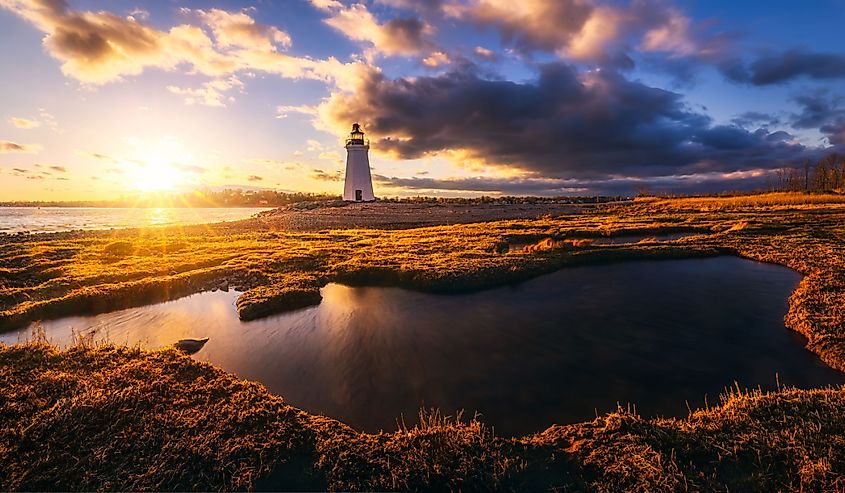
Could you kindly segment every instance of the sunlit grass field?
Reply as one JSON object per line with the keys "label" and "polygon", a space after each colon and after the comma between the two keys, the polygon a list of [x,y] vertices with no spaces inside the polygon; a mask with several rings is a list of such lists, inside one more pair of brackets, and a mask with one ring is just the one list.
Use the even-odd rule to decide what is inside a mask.
{"label": "sunlit grass field", "polygon": [[[257,384],[249,383],[175,352],[81,345],[63,351],[37,342],[0,349],[0,396],[0,487],[7,489],[226,489],[268,488],[521,490],[538,489],[619,491],[714,490],[726,491],[833,490],[845,488],[845,390],[784,390],[767,394],[732,391],[719,406],[694,412],[687,419],[656,419],[621,410],[588,423],[554,427],[526,437],[497,437],[483,423],[428,414],[420,427],[375,435],[359,433],[334,420],[301,412]],[[192,227],[6,237],[0,244],[0,319],[3,328],[18,327],[39,319],[116,309],[179,297],[223,285],[243,291],[236,308],[244,320],[321,302],[319,288],[329,282],[396,286],[438,292],[477,290],[520,281],[567,266],[632,260],[732,255],[789,266],[805,275],[789,302],[786,326],[805,335],[807,347],[836,369],[845,370],[845,204],[840,195],[769,194],[756,196],[638,199],[632,204],[604,206],[565,216],[394,230],[352,229],[300,232],[281,230],[271,216],[241,223]],[[647,239],[610,245],[590,240],[635,234]],[[671,243],[648,238],[669,232],[688,235]]]}

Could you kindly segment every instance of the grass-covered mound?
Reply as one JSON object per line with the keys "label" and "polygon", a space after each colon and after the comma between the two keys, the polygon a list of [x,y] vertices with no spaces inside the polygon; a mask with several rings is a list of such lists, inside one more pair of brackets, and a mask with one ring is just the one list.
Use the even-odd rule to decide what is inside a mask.
{"label": "grass-covered mound", "polygon": [[200,490],[243,489],[423,490],[694,491],[841,491],[845,486],[845,389],[785,390],[772,393],[730,393],[720,406],[696,412],[686,419],[649,419],[620,411],[586,423],[552,427],[536,435],[514,438],[496,436],[478,421],[457,422],[430,413],[419,427],[378,434],[362,434],[337,421],[299,411],[258,384],[245,381],[172,350],[151,352],[123,347],[72,347],[64,352],[41,342],[9,347],[0,345],[0,490]]}

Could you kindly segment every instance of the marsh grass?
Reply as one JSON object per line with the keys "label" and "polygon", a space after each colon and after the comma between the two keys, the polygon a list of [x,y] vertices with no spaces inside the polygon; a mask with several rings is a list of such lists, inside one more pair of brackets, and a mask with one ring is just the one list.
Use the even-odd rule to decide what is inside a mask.
{"label": "marsh grass", "polygon": [[761,194],[749,194],[730,196],[713,196],[666,198],[652,197],[647,196],[635,198],[635,203],[644,203],[659,207],[664,206],[679,208],[693,208],[703,211],[753,207],[791,206],[845,204],[845,194],[841,193],[821,192],[772,192]]}

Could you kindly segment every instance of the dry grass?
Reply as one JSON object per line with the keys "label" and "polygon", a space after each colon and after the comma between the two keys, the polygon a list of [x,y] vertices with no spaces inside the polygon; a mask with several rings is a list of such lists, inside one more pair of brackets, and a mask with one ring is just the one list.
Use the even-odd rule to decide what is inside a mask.
{"label": "dry grass", "polygon": [[730,196],[710,196],[669,198],[647,197],[639,197],[634,201],[641,204],[645,203],[657,206],[664,206],[687,209],[691,208],[703,211],[755,207],[768,207],[789,206],[845,204],[845,196],[841,193],[776,192],[761,194],[753,194]]}
{"label": "dry grass", "polygon": [[620,410],[587,423],[552,427],[541,433],[523,437],[497,437],[479,420],[444,417],[435,411],[424,413],[421,425],[380,434],[358,433],[338,421],[301,412],[256,383],[247,382],[171,349],[151,352],[123,347],[77,345],[63,351],[39,342],[0,348],[0,490],[324,490],[513,491],[840,491],[845,485],[845,389],[783,390],[771,393],[731,391],[718,407],[697,411],[685,419],[648,419]]}

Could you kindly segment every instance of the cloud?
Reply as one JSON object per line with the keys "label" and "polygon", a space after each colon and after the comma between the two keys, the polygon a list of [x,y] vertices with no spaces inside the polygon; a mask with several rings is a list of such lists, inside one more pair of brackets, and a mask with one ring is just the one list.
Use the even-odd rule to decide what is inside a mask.
{"label": "cloud", "polygon": [[[258,24],[243,11],[234,13],[217,10],[183,10],[184,16],[194,14],[200,25],[181,24],[164,31],[153,27],[139,18],[118,16],[108,12],[75,11],[63,0],[0,0],[0,6],[13,12],[30,22],[45,34],[43,43],[49,54],[61,62],[62,73],[86,84],[103,84],[141,73],[149,67],[171,71],[181,69],[212,77],[211,88],[237,72],[245,70],[266,72],[289,78],[343,82],[356,73],[361,62],[344,64],[333,58],[322,60],[292,56],[278,51],[290,45],[288,36],[276,28]],[[194,100],[205,102],[209,87],[195,89]],[[202,29],[204,25],[212,30],[213,38]],[[212,94],[210,101],[216,102],[216,95]],[[180,92],[191,92],[180,87]]]}
{"label": "cloud", "polygon": [[800,112],[792,115],[792,124],[794,128],[811,129],[818,129],[828,140],[831,145],[842,146],[841,151],[845,151],[845,98],[832,94],[826,90],[819,90],[812,92],[795,95],[793,99],[799,106]]}
{"label": "cloud", "polygon": [[337,171],[328,173],[321,169],[315,169],[311,174],[311,178],[316,180],[323,181],[336,182],[340,182],[344,180],[344,175],[342,171]]}
{"label": "cloud", "polygon": [[63,173],[67,170],[63,167],[37,164],[33,167],[43,169],[39,171],[16,167],[12,169],[12,175],[32,180],[47,180],[47,179],[63,181],[67,181],[69,179],[65,177],[55,177],[51,171],[44,171],[43,168],[44,168]]}
{"label": "cloud", "polygon": [[217,79],[203,83],[201,87],[197,88],[187,88],[171,85],[167,87],[169,92],[183,96],[183,100],[187,105],[199,104],[214,107],[225,107],[227,103],[234,102],[234,97],[230,96],[227,97],[225,93],[233,89],[238,89],[243,91],[244,85],[242,81],[233,75],[225,79]]}
{"label": "cloud", "polygon": [[553,196],[594,195],[624,196],[647,190],[652,193],[668,192],[679,193],[709,193],[730,190],[756,190],[767,186],[768,182],[773,176],[771,170],[753,169],[744,171],[726,173],[714,172],[700,173],[685,175],[668,175],[648,178],[622,177],[594,180],[539,178],[513,178],[477,177],[436,179],[415,177],[409,178],[388,177],[374,174],[373,179],[382,186],[404,190],[415,190],[423,192],[438,191],[467,192],[500,194]]}
{"label": "cloud", "polygon": [[317,114],[317,106],[313,105],[280,105],[276,107],[277,114],[277,118],[285,118],[291,113],[296,113],[308,115],[312,115],[313,116]]}
{"label": "cloud", "polygon": [[658,53],[672,57],[694,56],[701,58],[714,56],[713,50],[721,50],[722,46],[692,23],[690,18],[661,0],[638,0],[627,4],[612,3],[604,4],[591,0],[528,0],[517,2],[505,0],[473,0],[466,2],[454,0],[442,9],[447,15],[465,19],[484,27],[493,27],[498,30],[504,43],[524,54],[530,54],[537,51],[555,54],[564,59],[630,68],[634,65],[627,53],[634,47],[643,52]]}
{"label": "cloud", "polygon": [[690,19],[682,14],[678,10],[670,9],[664,22],[659,24],[646,32],[641,41],[640,47],[643,51],[660,52],[668,52],[677,55],[688,55],[696,52],[697,48],[696,43],[692,38],[690,32]]}
{"label": "cloud", "polygon": [[780,118],[771,114],[754,111],[747,111],[731,119],[731,123],[738,127],[749,128],[757,128],[760,126],[771,126],[780,125],[782,122]]}
{"label": "cloud", "polygon": [[569,45],[573,38],[579,33],[590,18],[594,9],[590,2],[579,0],[528,0],[517,2],[505,0],[476,0],[466,4],[452,3],[448,11],[451,15],[472,20],[479,25],[496,27],[506,42],[525,52],[537,50],[555,52]]}
{"label": "cloud", "polygon": [[251,182],[260,181],[264,180],[263,179],[263,177],[256,175],[249,175],[247,179]]}
{"label": "cloud", "polygon": [[473,53],[478,56],[484,59],[491,60],[496,59],[496,53],[491,50],[487,48],[481,46],[477,46],[473,49]]}
{"label": "cloud", "polygon": [[549,179],[526,179],[477,177],[441,179],[414,177],[408,178],[389,177],[381,175],[374,175],[373,179],[378,183],[391,187],[409,190],[440,190],[526,194],[558,195],[584,192],[588,190],[573,180]]}
{"label": "cloud", "polygon": [[21,144],[9,141],[0,140],[0,153],[12,153],[16,152],[21,153],[33,153],[38,152],[39,146],[35,145]]}
{"label": "cloud", "polygon": [[26,129],[38,128],[41,124],[39,121],[25,118],[15,117],[10,117],[8,121],[17,128]]}
{"label": "cloud", "polygon": [[435,68],[450,64],[451,60],[449,56],[445,52],[437,51],[422,60],[422,63],[426,66],[431,68]]}
{"label": "cloud", "polygon": [[146,21],[149,17],[149,11],[139,7],[136,7],[128,12],[129,16],[137,20]]}
{"label": "cloud", "polygon": [[788,134],[761,130],[749,131],[736,126],[714,125],[709,117],[689,109],[679,94],[631,81],[614,71],[600,70],[581,73],[563,62],[543,65],[536,81],[523,83],[485,79],[468,66],[437,76],[391,79],[376,71],[363,78],[351,94],[335,93],[321,105],[320,114],[324,128],[344,128],[349,121],[361,120],[371,138],[373,149],[403,160],[439,154],[450,155],[457,161],[479,161],[481,165],[501,167],[550,178],[596,179],[622,175],[634,177],[733,171],[782,165],[808,155],[806,147],[789,142]]}
{"label": "cloud", "polygon": [[785,52],[763,56],[752,62],[746,70],[737,71],[731,74],[731,78],[736,81],[749,83],[760,86],[783,83],[800,78],[806,78],[818,80],[827,80],[839,78],[845,78],[845,54],[837,53],[820,53],[797,49],[793,49]]}
{"label": "cloud", "polygon": [[80,150],[76,150],[75,153],[80,156],[92,158],[96,160],[111,163],[117,163],[119,160],[111,156],[99,153]]}
{"label": "cloud", "polygon": [[263,25],[258,23],[243,11],[239,12],[229,12],[219,9],[211,9],[207,11],[199,10],[195,11],[206,25],[212,29],[218,45],[224,48],[234,47],[274,51],[277,45],[284,49],[288,48],[292,45],[290,36],[286,33],[273,26]]}
{"label": "cloud", "polygon": [[338,31],[351,40],[367,42],[377,51],[386,55],[415,55],[432,48],[432,44],[424,39],[424,35],[428,34],[433,30],[430,26],[417,17],[396,17],[381,24],[362,2],[346,6],[339,3],[328,3],[321,1],[311,3],[332,14],[324,22]]}

